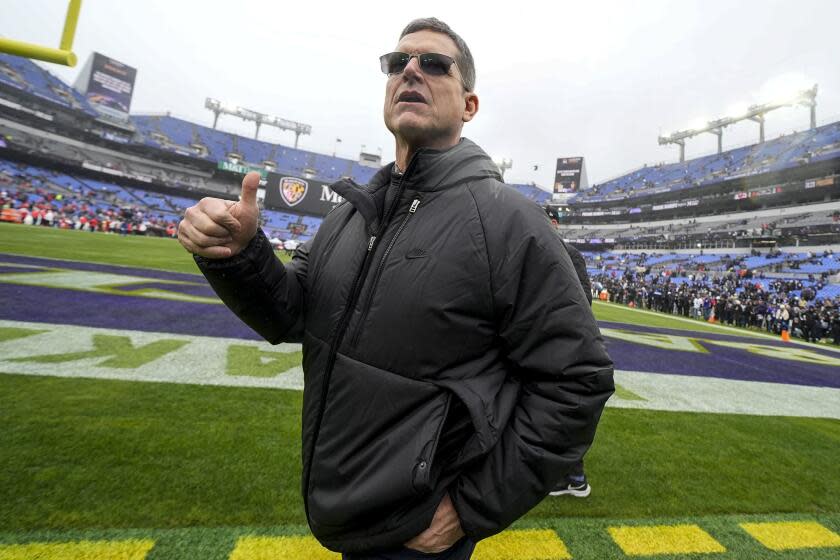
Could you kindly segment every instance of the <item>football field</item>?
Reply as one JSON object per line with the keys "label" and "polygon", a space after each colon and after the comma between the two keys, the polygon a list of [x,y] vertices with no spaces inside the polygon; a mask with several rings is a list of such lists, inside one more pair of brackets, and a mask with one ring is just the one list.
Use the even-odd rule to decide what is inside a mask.
{"label": "football field", "polygon": [[[302,378],[299,344],[270,345],[261,340],[218,301],[176,240],[117,236],[0,224],[0,558],[149,558],[335,558],[308,535],[300,493],[300,419]],[[595,312],[616,367],[617,392],[608,403],[585,469],[594,489],[589,499],[549,498],[507,531],[480,544],[475,558],[586,559],[641,557],[682,558],[695,553],[711,558],[840,558],[840,350],[832,346],[780,341],[774,336],[596,302]]]}

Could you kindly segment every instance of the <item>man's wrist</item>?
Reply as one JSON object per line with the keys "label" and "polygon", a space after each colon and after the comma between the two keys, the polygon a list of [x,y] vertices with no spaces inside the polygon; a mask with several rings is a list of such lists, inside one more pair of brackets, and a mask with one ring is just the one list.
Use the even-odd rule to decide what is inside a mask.
{"label": "man's wrist", "polygon": [[267,240],[262,230],[258,228],[258,230],[248,243],[237,252],[228,257],[217,259],[212,259],[193,254],[196,263],[205,268],[225,268],[237,265],[248,259],[251,254],[260,251],[263,242]]}

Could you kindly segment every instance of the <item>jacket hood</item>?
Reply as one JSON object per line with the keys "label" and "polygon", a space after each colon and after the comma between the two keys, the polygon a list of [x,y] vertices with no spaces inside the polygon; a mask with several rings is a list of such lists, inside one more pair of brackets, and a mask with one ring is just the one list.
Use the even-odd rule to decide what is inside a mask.
{"label": "jacket hood", "polygon": [[[462,138],[456,146],[446,149],[421,148],[414,154],[405,171],[403,188],[427,192],[439,191],[465,183],[489,178],[499,181],[503,181],[498,168],[487,154],[477,144],[466,138]],[[380,169],[366,186],[359,185],[351,179],[342,179],[331,185],[331,189],[345,199],[361,213],[371,233],[376,231],[384,213],[385,197],[393,175],[395,162],[391,162]]]}
{"label": "jacket hood", "polygon": [[[432,191],[443,190],[466,182],[490,178],[503,181],[498,169],[491,159],[477,144],[466,138],[462,138],[456,146],[443,150],[439,150],[426,148],[418,150],[409,165],[414,165],[414,169],[407,169],[405,184],[406,188],[422,191]],[[387,168],[393,168],[392,162]]]}

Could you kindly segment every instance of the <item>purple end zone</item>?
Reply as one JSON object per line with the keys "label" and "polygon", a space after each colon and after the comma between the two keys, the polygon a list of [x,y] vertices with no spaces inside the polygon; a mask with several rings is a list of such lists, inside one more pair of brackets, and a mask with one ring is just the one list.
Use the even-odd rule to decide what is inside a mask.
{"label": "purple end zone", "polygon": [[[57,268],[71,270],[101,272],[134,276],[152,279],[152,281],[115,287],[115,290],[128,292],[143,289],[157,289],[195,296],[215,298],[215,294],[202,275],[151,270],[132,267],[125,267],[100,264],[57,260],[0,253],[0,262],[39,266],[53,269]],[[0,264],[0,272],[16,272],[35,273],[42,269],[19,266],[12,264]],[[174,284],[163,282],[154,282],[153,280],[167,280],[188,283],[182,284]]]}
{"label": "purple end zone", "polygon": [[[609,355],[614,359],[616,369],[695,376],[825,387],[840,388],[840,367],[767,357],[741,349],[701,343],[708,353],[662,349],[604,336]],[[630,331],[668,334],[701,340],[723,340],[748,344],[806,350],[839,359],[839,354],[817,347],[805,347],[763,338],[661,328],[610,322],[599,322],[600,327]]]}
{"label": "purple end zone", "polygon": [[155,298],[125,296],[41,287],[16,285],[0,283],[0,318],[7,320],[37,322],[153,332],[164,332],[180,334],[260,340],[262,338],[244,324],[225,305],[174,301]]}
{"label": "purple end zone", "polygon": [[0,274],[9,273],[33,273],[41,271],[43,269],[27,267],[23,266],[16,266],[12,265],[0,264]]}
{"label": "purple end zone", "polygon": [[[658,334],[665,334],[686,337],[713,340],[722,340],[746,343],[760,344],[767,346],[776,346],[790,348],[792,344],[781,341],[780,337],[775,338],[768,338],[761,336],[749,336],[749,334],[740,334],[736,332],[728,332],[724,331],[718,332],[697,331],[689,329],[683,329],[656,327],[634,324],[621,323],[606,321],[598,321],[599,327],[620,330]],[[840,357],[840,355],[824,348],[816,347],[808,347],[808,349],[827,356]]]}
{"label": "purple end zone", "polygon": [[840,388],[840,378],[836,367],[806,363],[800,361],[773,359],[739,349],[710,345],[704,345],[710,352],[706,354],[694,353],[672,350],[664,350],[605,337],[607,349],[614,361],[616,369],[645,372],[768,382],[823,387]]}

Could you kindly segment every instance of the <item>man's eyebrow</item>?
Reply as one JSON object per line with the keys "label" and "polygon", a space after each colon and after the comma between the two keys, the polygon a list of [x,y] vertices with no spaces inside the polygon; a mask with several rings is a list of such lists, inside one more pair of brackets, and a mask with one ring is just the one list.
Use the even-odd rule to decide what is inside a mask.
{"label": "man's eyebrow", "polygon": [[453,59],[453,60],[457,60],[457,55],[453,54],[449,54],[440,50],[431,49],[417,50],[398,50],[394,52],[401,52],[407,54],[411,56],[416,56],[422,54],[427,54],[431,53],[440,54],[447,56]]}

